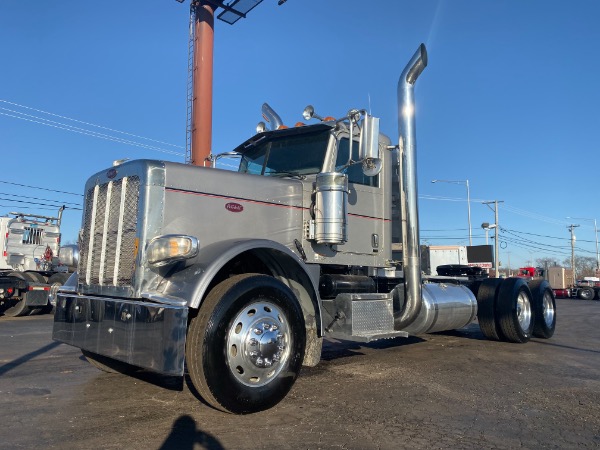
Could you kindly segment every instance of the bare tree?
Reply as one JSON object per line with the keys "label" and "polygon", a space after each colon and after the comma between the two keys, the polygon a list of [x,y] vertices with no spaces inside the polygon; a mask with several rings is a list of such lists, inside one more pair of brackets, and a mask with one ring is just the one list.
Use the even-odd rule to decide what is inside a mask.
{"label": "bare tree", "polygon": [[546,268],[551,267],[560,266],[560,265],[557,259],[552,257],[541,257],[543,258],[539,258],[535,259],[536,267]]}
{"label": "bare tree", "polygon": [[[577,256],[576,254],[575,259],[575,267],[578,280],[579,279],[585,276],[594,276],[596,267],[596,258],[592,257]],[[571,267],[571,258],[567,258],[563,262],[564,267]]]}

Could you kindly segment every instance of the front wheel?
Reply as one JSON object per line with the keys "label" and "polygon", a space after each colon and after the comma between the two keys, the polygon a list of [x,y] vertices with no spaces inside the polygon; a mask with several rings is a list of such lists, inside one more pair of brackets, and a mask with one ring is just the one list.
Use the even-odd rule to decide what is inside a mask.
{"label": "front wheel", "polygon": [[272,277],[254,274],[232,276],[215,287],[204,300],[196,317],[192,319],[188,332],[186,351],[186,360],[191,381],[202,398],[213,407],[228,412],[240,414],[256,412],[272,407],[285,397],[293,385],[301,368],[305,347],[305,326],[302,311],[294,294],[287,286]]}

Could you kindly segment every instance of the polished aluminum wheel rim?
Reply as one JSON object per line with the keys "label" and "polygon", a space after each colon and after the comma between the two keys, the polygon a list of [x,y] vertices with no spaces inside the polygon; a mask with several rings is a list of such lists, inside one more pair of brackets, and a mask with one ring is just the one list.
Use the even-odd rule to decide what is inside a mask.
{"label": "polished aluminum wheel rim", "polygon": [[519,324],[522,330],[526,331],[530,328],[532,316],[530,300],[528,296],[525,292],[521,291],[518,295],[517,304],[517,316]]}
{"label": "polished aluminum wheel rim", "polygon": [[291,341],[290,329],[284,314],[276,305],[266,301],[259,301],[251,304],[243,308],[231,323],[227,336],[226,349],[229,368],[238,381],[248,386],[256,387],[265,385],[275,378],[286,364],[290,355],[290,350],[289,346]]}
{"label": "polished aluminum wheel rim", "polygon": [[555,311],[551,293],[546,290],[543,297],[543,315],[545,323],[548,327],[551,327],[554,321]]}

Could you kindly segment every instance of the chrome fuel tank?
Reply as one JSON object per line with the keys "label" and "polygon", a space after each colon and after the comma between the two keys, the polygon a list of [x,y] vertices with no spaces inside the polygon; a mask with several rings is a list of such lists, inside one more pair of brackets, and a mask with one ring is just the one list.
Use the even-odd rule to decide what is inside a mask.
{"label": "chrome fuel tank", "polygon": [[426,283],[422,285],[422,297],[423,301],[422,306],[416,320],[402,330],[414,335],[419,334],[436,332],[456,329],[464,327],[473,321],[477,314],[477,302],[473,293],[466,286],[440,283]]}

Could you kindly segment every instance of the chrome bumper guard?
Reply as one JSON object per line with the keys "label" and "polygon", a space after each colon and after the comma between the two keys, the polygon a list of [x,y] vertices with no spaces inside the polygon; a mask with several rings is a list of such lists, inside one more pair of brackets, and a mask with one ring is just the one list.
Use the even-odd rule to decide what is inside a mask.
{"label": "chrome bumper guard", "polygon": [[54,319],[53,339],[95,353],[136,366],[169,375],[183,375],[188,308],[182,305],[170,305],[101,297],[81,296],[73,293],[59,292]]}

